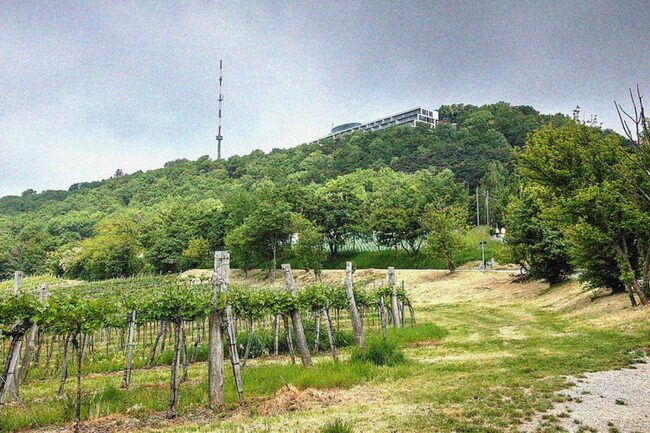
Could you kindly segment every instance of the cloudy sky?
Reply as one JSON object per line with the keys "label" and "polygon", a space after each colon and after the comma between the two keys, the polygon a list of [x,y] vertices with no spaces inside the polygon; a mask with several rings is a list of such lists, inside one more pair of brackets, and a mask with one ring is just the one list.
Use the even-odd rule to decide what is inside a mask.
{"label": "cloudy sky", "polygon": [[647,1],[605,1],[427,2],[423,1],[311,2],[278,1],[216,2],[37,2],[0,0],[0,195],[17,194],[26,189],[66,189],[72,183],[109,177],[119,168],[127,172],[158,167],[175,158],[195,158],[206,154],[216,157],[215,137],[218,61],[225,60],[224,155],[245,154],[253,150],[292,146],[326,134],[332,123],[369,120],[419,105],[432,108],[455,102],[482,104],[502,100],[517,104],[529,104],[544,112],[570,112],[578,103],[586,114],[597,113],[607,127],[618,127],[612,100],[625,100],[627,88],[638,83],[650,95],[650,62],[647,55],[650,44],[650,7]]}

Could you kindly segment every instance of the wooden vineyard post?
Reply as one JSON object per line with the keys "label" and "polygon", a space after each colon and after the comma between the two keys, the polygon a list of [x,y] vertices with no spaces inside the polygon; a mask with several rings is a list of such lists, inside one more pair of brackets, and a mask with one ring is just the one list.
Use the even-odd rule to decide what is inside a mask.
{"label": "wooden vineyard post", "polygon": [[[243,385],[241,375],[241,369],[236,342],[236,325],[232,313],[232,309],[227,301],[223,312],[222,321],[225,319],[226,330],[235,384],[237,389],[240,405],[244,405]],[[226,297],[228,292],[230,261],[230,254],[225,251],[217,251],[215,254],[215,269],[216,283],[220,288],[221,291]]]}
{"label": "wooden vineyard post", "polygon": [[[32,324],[28,335],[26,347],[23,355],[22,364],[19,372],[17,384],[19,385],[26,379],[32,359],[32,353],[35,347],[35,341],[38,335],[38,325]],[[46,298],[48,290],[48,284],[43,284],[39,293],[39,301],[44,302]],[[35,362],[37,362],[37,358],[35,356]]]}
{"label": "wooden vineyard post", "polygon": [[352,277],[352,262],[346,262],[345,288],[348,301],[349,312],[355,339],[359,347],[363,347],[364,345],[363,331],[362,326],[354,297]]}
{"label": "wooden vineyard post", "polygon": [[212,290],[210,311],[208,321],[208,401],[210,409],[216,409],[224,404],[224,353],[222,335],[222,317],[218,307],[219,297],[222,287],[226,282],[228,278],[229,264],[229,256],[227,252],[217,251],[214,257],[214,266],[212,280]]}
{"label": "wooden vineyard post", "polygon": [[[312,365],[309,349],[304,332],[301,316],[298,310],[294,308],[290,312],[291,317],[296,338],[296,344],[300,353],[303,366],[307,367],[311,367]],[[282,264],[282,269],[284,276],[284,280],[287,291],[295,298],[297,291],[294,279],[291,270],[291,266],[288,264]]]}
{"label": "wooden vineyard post", "polygon": [[123,385],[121,386],[125,389],[128,389],[130,385],[131,373],[132,369],[133,347],[134,332],[136,324],[136,311],[134,310],[129,314],[128,323],[128,329],[126,353],[126,364],[124,372],[123,381]]}
{"label": "wooden vineyard post", "polygon": [[398,311],[398,306],[396,288],[396,282],[395,267],[388,267],[388,282],[391,289],[391,314],[393,327],[397,328],[399,322]]}
{"label": "wooden vineyard post", "polygon": [[[10,338],[9,349],[7,357],[6,366],[2,374],[0,385],[0,414],[10,394],[17,395],[17,380],[16,373],[20,360],[20,355],[24,334],[20,320],[17,320],[12,330],[16,331],[15,335]],[[16,271],[14,275],[13,288],[13,293],[17,295],[22,284],[23,275],[21,271]]]}

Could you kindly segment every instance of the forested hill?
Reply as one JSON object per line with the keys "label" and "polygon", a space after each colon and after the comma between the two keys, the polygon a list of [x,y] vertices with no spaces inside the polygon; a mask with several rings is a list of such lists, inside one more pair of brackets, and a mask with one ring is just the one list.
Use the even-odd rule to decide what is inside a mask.
{"label": "forested hill", "polygon": [[[273,189],[275,199],[287,202],[291,212],[299,214],[319,225],[300,202],[300,196],[310,203],[309,194],[328,181],[364,169],[414,173],[420,170],[451,170],[456,180],[468,189],[494,178],[507,178],[512,171],[513,149],[521,146],[530,132],[547,123],[561,124],[567,119],[562,115],[543,115],[528,106],[514,106],[501,102],[480,107],[459,104],[440,107],[440,116],[444,124],[434,130],[404,127],[369,133],[359,133],[317,144],[304,144],[290,149],[276,149],[267,154],[261,151],[220,161],[204,156],[195,161],[175,160],[159,169],[116,176],[106,180],[72,185],[68,191],[26,191],[20,196],[9,196],[0,199],[0,275],[19,268],[27,272],[81,273],[91,277],[101,277],[105,274],[76,269],[80,255],[112,248],[107,254],[129,256],[125,263],[100,263],[104,266],[117,266],[105,276],[128,274],[145,265],[156,271],[180,270],[183,266],[179,254],[193,246],[203,250],[205,241],[210,248],[220,247],[225,241],[225,233],[239,226],[259,203],[259,191]],[[167,245],[156,244],[149,236],[162,227],[167,231]],[[111,241],[103,246],[90,244],[89,240],[98,238],[111,232]],[[174,213],[184,213],[187,219],[179,222],[173,218]]]}

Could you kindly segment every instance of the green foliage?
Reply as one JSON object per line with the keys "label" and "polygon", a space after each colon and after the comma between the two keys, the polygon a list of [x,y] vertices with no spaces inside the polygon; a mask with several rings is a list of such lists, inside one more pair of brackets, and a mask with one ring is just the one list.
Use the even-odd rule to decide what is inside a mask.
{"label": "green foliage", "polygon": [[188,245],[183,252],[182,255],[184,262],[184,268],[207,268],[211,267],[211,257],[209,243],[206,238],[201,237],[196,238],[189,239]]}
{"label": "green foliage", "polygon": [[549,212],[559,223],[565,236],[569,239],[576,264],[588,271],[584,275],[592,285],[607,283],[613,288],[627,287],[645,303],[650,290],[647,260],[650,249],[650,217],[637,189],[631,189],[627,179],[639,169],[630,156],[620,136],[573,123],[568,123],[560,128],[546,127],[533,134],[519,160],[522,173],[527,180],[542,186],[547,192],[546,199]]}
{"label": "green foliage", "polygon": [[328,422],[320,431],[322,433],[352,433],[353,431],[352,425],[349,423],[337,418],[336,420]]}
{"label": "green foliage", "polygon": [[456,268],[456,264],[454,260],[454,254],[462,247],[465,234],[467,230],[466,224],[467,218],[467,207],[460,205],[447,205],[441,202],[437,202],[428,206],[425,216],[425,224],[429,231],[425,250],[428,255],[433,258],[444,257],[447,263],[447,267],[452,273]]}
{"label": "green foliage", "polygon": [[[562,117],[541,115],[530,107],[498,103],[481,107],[457,105],[440,108],[443,123],[437,129],[400,127],[375,132],[357,133],[321,143],[231,157],[227,160],[212,160],[205,155],[194,161],[183,160],[170,161],[161,169],[116,176],[100,181],[75,184],[66,191],[26,191],[21,197],[0,197],[0,276],[7,276],[17,269],[32,274],[49,272],[70,277],[92,279],[133,275],[139,272],[172,273],[203,264],[205,240],[210,253],[225,246],[227,234],[234,261],[243,267],[270,266],[274,250],[277,258],[290,256],[289,238],[298,231],[291,227],[297,216],[306,218],[322,233],[332,256],[337,256],[345,240],[374,235],[385,245],[402,247],[414,256],[428,229],[421,222],[422,209],[437,195],[467,191],[451,184],[455,181],[472,189],[478,185],[493,197],[490,212],[498,222],[508,191],[512,190],[513,147],[519,148],[531,131],[548,122],[561,123]],[[300,255],[305,267],[316,269],[319,259],[310,264],[302,249]],[[445,118],[456,125],[444,125]],[[254,244],[255,252],[247,251]]]}
{"label": "green foliage", "polygon": [[368,362],[378,366],[394,366],[405,362],[406,358],[404,354],[399,348],[396,342],[388,339],[375,337],[368,339],[364,348],[356,347],[352,348],[351,358],[352,362],[359,363]]}
{"label": "green foliage", "polygon": [[506,224],[508,231],[506,239],[511,261],[519,264],[526,269],[530,277],[545,280],[552,284],[562,280],[571,274],[572,270],[571,260],[568,242],[557,224],[554,224],[551,218],[544,218],[544,195],[542,190],[538,188],[529,188],[521,191],[518,197],[511,202],[508,208],[506,219]]}
{"label": "green foliage", "polygon": [[302,217],[297,217],[295,223],[298,236],[298,242],[293,248],[293,254],[300,266],[306,270],[312,270],[317,277],[319,276],[326,258],[323,247],[323,242],[324,236],[317,226],[308,220]]}

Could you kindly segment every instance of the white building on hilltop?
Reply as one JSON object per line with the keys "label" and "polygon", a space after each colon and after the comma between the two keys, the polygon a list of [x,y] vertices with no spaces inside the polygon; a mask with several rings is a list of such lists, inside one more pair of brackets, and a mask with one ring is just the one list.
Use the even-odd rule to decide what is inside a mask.
{"label": "white building on hilltop", "polygon": [[334,138],[354,132],[359,131],[375,131],[389,128],[394,126],[405,125],[414,127],[420,124],[428,125],[433,128],[438,124],[439,118],[437,110],[431,110],[419,107],[405,111],[364,124],[355,122],[342,124],[334,127],[329,135],[313,141],[309,144],[317,143],[325,139]]}

